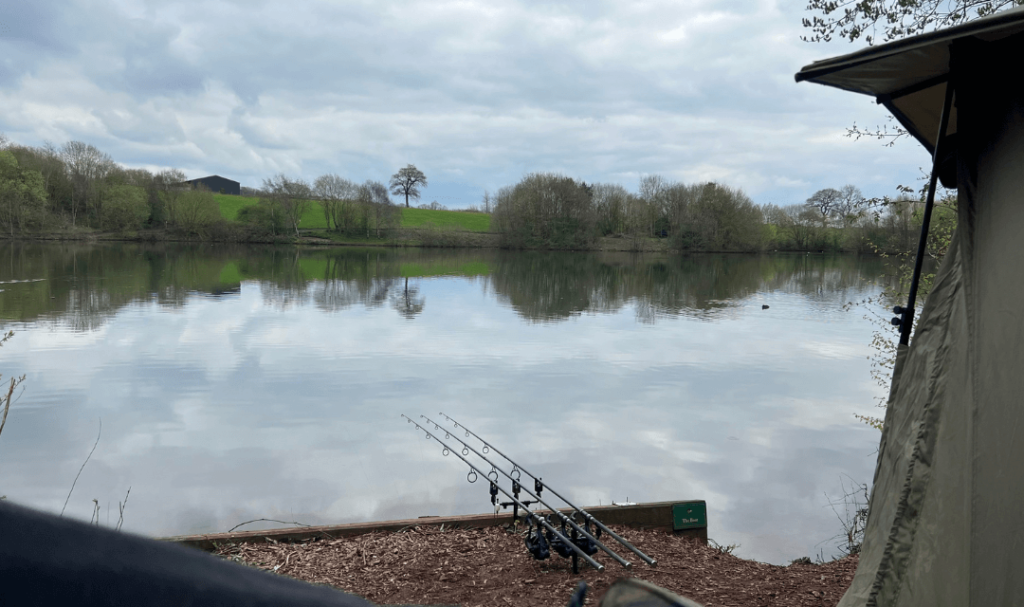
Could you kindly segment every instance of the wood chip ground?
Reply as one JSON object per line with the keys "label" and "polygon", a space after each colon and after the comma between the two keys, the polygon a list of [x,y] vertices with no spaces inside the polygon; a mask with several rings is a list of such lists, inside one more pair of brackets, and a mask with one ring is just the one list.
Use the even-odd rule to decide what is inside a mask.
{"label": "wood chip ground", "polygon": [[607,567],[601,573],[581,563],[579,575],[573,575],[570,561],[554,554],[548,561],[535,561],[526,551],[522,536],[498,527],[479,529],[441,529],[423,526],[397,533],[376,533],[341,539],[323,539],[300,544],[269,543],[232,545],[220,548],[217,555],[315,584],[324,584],[361,596],[379,605],[397,604],[520,607],[564,607],[581,579],[588,583],[587,605],[595,605],[609,585],[619,577],[638,577],[711,607],[835,606],[850,584],[858,562],[856,556],[822,564],[802,563],[780,566],[742,559],[717,549],[661,531],[611,528],[658,562],[657,567],[649,567],[624,549],[615,551],[634,564],[629,572],[601,553],[595,556]]}

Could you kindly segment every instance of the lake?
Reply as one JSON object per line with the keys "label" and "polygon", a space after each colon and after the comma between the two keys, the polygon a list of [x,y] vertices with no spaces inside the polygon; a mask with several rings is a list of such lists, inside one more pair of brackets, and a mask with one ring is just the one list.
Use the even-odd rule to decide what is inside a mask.
{"label": "lake", "polygon": [[[6,243],[0,246],[0,319],[16,336],[0,349],[0,373],[28,376],[0,436],[0,496],[58,514],[99,432],[99,440],[66,505],[65,515],[89,521],[99,505],[99,523],[114,526],[128,487],[123,529],[153,536],[225,531],[252,518],[324,524],[491,511],[486,482],[467,483],[468,468],[399,417],[447,413],[543,478],[577,505],[699,499],[707,500],[710,537],[743,557],[781,564],[802,556],[834,556],[843,490],[872,480],[879,432],[854,419],[854,414],[874,415],[881,390],[870,378],[871,336],[877,325],[865,319],[866,308],[842,309],[845,303],[879,295],[886,282],[884,261],[875,258],[795,254],[658,256],[625,254],[187,245]],[[243,529],[285,526],[264,521]]]}

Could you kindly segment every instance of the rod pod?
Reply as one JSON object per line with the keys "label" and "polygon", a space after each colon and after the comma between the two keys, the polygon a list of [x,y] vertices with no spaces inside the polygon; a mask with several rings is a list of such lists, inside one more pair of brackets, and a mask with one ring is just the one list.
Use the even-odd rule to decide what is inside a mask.
{"label": "rod pod", "polygon": [[[599,571],[603,571],[606,568],[588,555],[578,547],[573,544],[547,521],[531,512],[527,507],[513,497],[506,491],[499,486],[498,489],[508,497],[519,503],[520,507],[528,516],[532,516],[548,530],[552,532],[555,536],[564,541],[570,543],[573,550],[590,565]],[[425,433],[428,439],[433,439],[443,446],[445,452],[450,452],[458,457],[472,469],[470,470],[478,476],[486,477],[485,473],[471,463],[457,451],[453,449],[426,429],[407,416],[401,413],[401,416]]]}
{"label": "rod pod", "polygon": [[[657,561],[648,556],[606,526],[586,511],[574,505],[548,485],[544,485],[549,491],[566,504],[602,530],[651,566],[657,566]],[[440,411],[439,415],[443,416],[457,428],[464,430],[484,444],[484,450],[492,449],[514,466],[513,471],[519,470],[539,482],[539,478],[529,472],[495,447],[464,426],[460,425],[457,421]]]}
{"label": "rod pod", "polygon": [[[539,497],[520,485],[520,490],[533,498],[535,503],[539,503],[561,518],[563,525],[567,522],[572,528],[573,535],[579,533],[591,541],[625,568],[630,569],[633,565],[624,559],[605,545],[596,537],[592,535],[563,513],[554,508]],[[514,482],[518,480],[497,466],[485,456],[456,436],[452,436],[448,431],[441,428],[441,426],[426,416],[421,415],[429,424],[433,424],[437,429],[445,431],[446,435],[460,442],[465,448],[470,450],[493,467],[492,470],[499,472]],[[494,489],[492,484],[492,495]]]}

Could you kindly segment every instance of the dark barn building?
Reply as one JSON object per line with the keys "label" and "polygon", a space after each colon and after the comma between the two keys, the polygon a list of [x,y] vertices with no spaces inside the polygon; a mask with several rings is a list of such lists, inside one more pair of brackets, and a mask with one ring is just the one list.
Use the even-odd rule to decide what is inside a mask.
{"label": "dark barn building", "polygon": [[210,190],[211,192],[232,195],[240,195],[240,183],[217,175],[191,180],[184,182],[194,188],[200,185]]}

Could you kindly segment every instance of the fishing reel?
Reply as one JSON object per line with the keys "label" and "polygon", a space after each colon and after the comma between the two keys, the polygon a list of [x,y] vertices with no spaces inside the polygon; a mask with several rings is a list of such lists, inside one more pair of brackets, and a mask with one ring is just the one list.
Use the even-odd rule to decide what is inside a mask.
{"label": "fishing reel", "polygon": [[[598,547],[594,540],[587,536],[579,533],[575,527],[570,530],[566,528],[567,518],[562,518],[560,533],[578,548],[590,557],[598,552]],[[575,551],[564,541],[547,529],[546,536],[552,549],[565,559],[576,556]],[[593,532],[589,521],[584,521],[583,530],[598,540],[601,535],[600,528]],[[550,524],[550,517],[546,517]]]}
{"label": "fishing reel", "polygon": [[[587,536],[581,534],[574,526],[570,531],[566,527],[567,517],[563,516],[561,520],[560,537],[547,528],[545,535],[551,549],[564,558],[571,559],[574,573],[579,573],[578,562],[579,554],[574,550],[573,545],[588,556],[592,556],[598,552],[598,547],[594,540]],[[583,530],[595,538],[599,538],[601,532],[598,528],[596,534],[592,532],[589,520],[584,521]],[[544,518],[551,525],[550,515]]]}
{"label": "fishing reel", "polygon": [[[598,552],[598,548],[595,541],[584,535],[577,536],[577,532],[573,528],[572,540],[575,545],[588,555],[591,556]],[[588,518],[582,525],[585,532],[591,535],[596,539],[600,539],[602,531],[599,527],[595,527],[592,531],[590,522]]]}
{"label": "fishing reel", "polygon": [[[552,549],[564,558],[569,558],[575,554],[573,550],[560,538],[554,535],[550,529],[547,529],[546,535]],[[570,533],[566,530],[565,521],[563,517],[561,525],[561,535],[569,539]],[[576,532],[574,528],[572,532],[572,540],[574,544]],[[550,524],[550,516],[545,518]]]}
{"label": "fishing reel", "polygon": [[528,550],[535,560],[544,560],[550,558],[550,547],[540,523],[535,520],[535,515],[527,515],[528,528],[525,537],[525,543]]}

